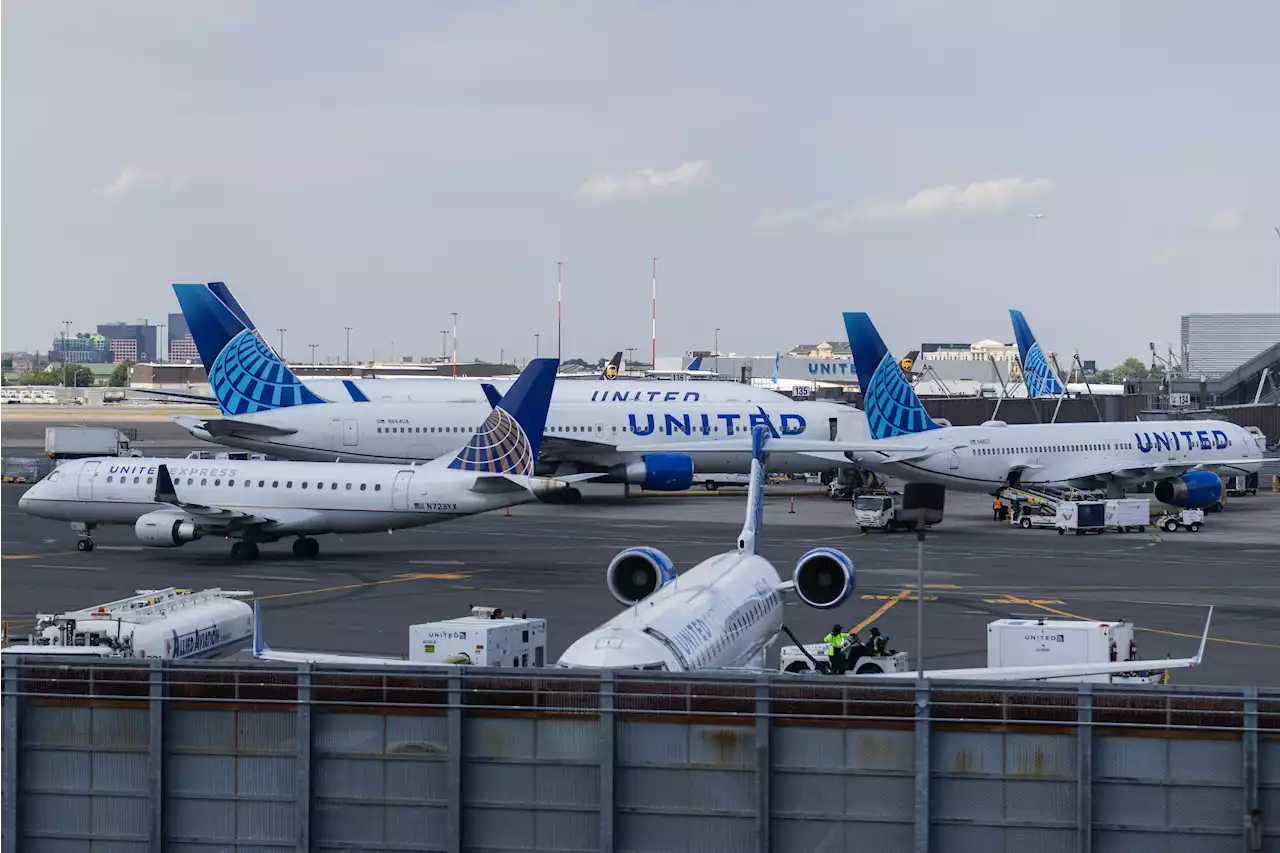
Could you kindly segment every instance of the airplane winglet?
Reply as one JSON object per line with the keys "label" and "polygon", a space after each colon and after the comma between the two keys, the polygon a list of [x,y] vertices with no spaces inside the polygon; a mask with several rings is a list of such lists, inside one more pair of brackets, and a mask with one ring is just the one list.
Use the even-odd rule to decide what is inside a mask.
{"label": "airplane winglet", "polygon": [[166,464],[161,463],[158,468],[154,501],[172,504],[178,504],[179,502],[174,485]]}
{"label": "airplane winglet", "polygon": [[1213,612],[1213,605],[1210,605],[1208,614],[1198,650],[1196,654],[1193,658],[1192,666],[1199,666],[1206,648]]}
{"label": "airplane winglet", "polygon": [[502,395],[492,384],[486,383],[482,383],[481,387],[486,397],[492,408],[497,408],[502,400]]}
{"label": "airplane winglet", "polygon": [[260,600],[255,600],[253,604],[253,655],[257,657],[270,650],[266,643],[263,629],[260,604]]}

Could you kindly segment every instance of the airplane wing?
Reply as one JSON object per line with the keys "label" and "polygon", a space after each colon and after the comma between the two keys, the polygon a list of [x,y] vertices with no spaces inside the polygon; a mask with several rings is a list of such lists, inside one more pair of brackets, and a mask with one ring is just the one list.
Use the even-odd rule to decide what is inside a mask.
{"label": "airplane wing", "polygon": [[[1158,660],[1137,660],[1083,664],[1044,665],[1015,667],[971,668],[944,670],[925,670],[924,678],[991,681],[1018,680],[1041,681],[1104,674],[1113,674],[1195,667],[1201,663],[1207,642],[1213,610],[1210,606],[1198,650],[1194,656],[1189,658]],[[879,678],[914,679],[918,677],[916,672],[890,673],[873,676]]]}
{"label": "airplane wing", "polygon": [[397,667],[411,667],[446,666],[452,663],[470,663],[464,653],[461,660],[454,661],[450,659],[437,663],[418,662],[405,659],[312,652],[286,651],[276,651],[267,646],[262,625],[260,601],[254,600],[253,642],[253,655],[256,659],[276,662],[299,663],[317,663],[335,665]]}
{"label": "airplane wing", "polygon": [[296,433],[296,429],[284,428],[248,421],[242,421],[228,418],[203,420],[202,427],[211,437],[225,437],[258,438],[284,436]]}
{"label": "airplane wing", "polygon": [[1078,473],[1072,473],[1062,477],[1063,481],[1113,477],[1118,479],[1139,481],[1150,479],[1163,479],[1194,471],[1214,471],[1235,466],[1255,465],[1260,461],[1256,458],[1242,458],[1238,459],[1217,460],[1207,463],[1185,463],[1165,462],[1148,465],[1127,465],[1119,467],[1100,468]]}
{"label": "airplane wing", "polygon": [[[851,441],[792,438],[770,438],[769,447],[771,453],[844,452],[877,452],[891,458],[919,458],[950,451],[950,446],[936,444],[931,446],[890,443],[883,440]],[[619,452],[751,452],[751,438],[733,439],[709,439],[674,442],[663,442],[659,447],[652,444],[618,444],[613,448]]]}
{"label": "airplane wing", "polygon": [[[521,475],[495,474],[491,475],[479,475],[470,487],[470,491],[485,494],[500,494],[524,491],[530,488],[529,477]],[[550,477],[544,479],[570,484],[606,476],[605,472],[592,472]]]}
{"label": "airplane wing", "polygon": [[217,399],[211,396],[207,396],[156,389],[150,389],[130,388],[128,392],[153,395],[163,397],[177,398],[205,404],[216,407],[219,405]]}
{"label": "airplane wing", "polygon": [[166,464],[159,464],[154,500],[159,503],[169,504],[181,510],[205,525],[226,528],[241,528],[274,523],[273,520],[239,510],[187,502],[180,499],[176,493],[173,481]]}

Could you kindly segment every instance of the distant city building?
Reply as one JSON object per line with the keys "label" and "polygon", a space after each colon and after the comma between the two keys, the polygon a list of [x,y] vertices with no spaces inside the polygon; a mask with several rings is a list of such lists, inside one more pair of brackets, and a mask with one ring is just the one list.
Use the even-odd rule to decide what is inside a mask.
{"label": "distant city building", "polygon": [[60,335],[54,339],[50,355],[51,361],[71,363],[104,363],[110,361],[110,353],[107,340],[104,336],[97,334],[80,333],[70,337],[64,337]]}
{"label": "distant city building", "polygon": [[968,344],[922,343],[921,348],[921,357],[928,361],[986,361],[993,356],[998,361],[1011,362],[1017,358],[1017,347],[1013,344],[1005,344],[995,340],[987,339]]}
{"label": "distant city building", "polygon": [[181,363],[194,363],[200,360],[199,353],[189,329],[184,315],[180,313],[172,313],[168,315],[167,334],[168,339],[167,350],[169,361]]}
{"label": "distant city building", "polygon": [[98,326],[98,334],[106,338],[113,363],[127,358],[136,361],[144,361],[158,356],[157,337],[157,327],[144,322],[135,324],[121,323],[102,324]]}
{"label": "distant city building", "polygon": [[1181,316],[1181,355],[1184,372],[1198,377],[1202,374],[1211,379],[1231,371],[1257,356],[1280,341],[1280,313],[1236,313],[1232,314],[1190,314]]}
{"label": "distant city building", "polygon": [[824,341],[816,344],[800,344],[787,351],[786,355],[799,358],[840,359],[851,359],[851,349],[848,341]]}

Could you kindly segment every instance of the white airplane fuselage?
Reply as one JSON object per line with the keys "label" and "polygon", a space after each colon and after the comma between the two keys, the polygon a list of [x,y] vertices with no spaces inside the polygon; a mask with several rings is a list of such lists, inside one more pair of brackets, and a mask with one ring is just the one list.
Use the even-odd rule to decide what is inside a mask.
{"label": "white airplane fuselage", "polygon": [[178,505],[155,501],[158,465],[167,465],[177,495],[183,503],[220,508],[273,521],[261,527],[264,541],[286,535],[372,532],[421,526],[535,500],[528,487],[493,494],[471,491],[478,474],[448,469],[377,464],[339,466],[321,463],[106,457],[68,461],[26,492],[18,504],[22,510],[36,516],[92,524],[135,524],[140,517],[155,512],[186,515]]}
{"label": "white airplane fuselage", "polygon": [[577,640],[559,657],[559,667],[664,669],[672,672],[723,667],[739,667],[761,662],[762,654],[781,630],[784,605],[778,572],[769,561],[758,555],[727,552],[709,558]]}
{"label": "white airplane fuselage", "polygon": [[[948,427],[885,440],[884,453],[854,453],[861,463],[900,479],[937,482],[961,490],[990,491],[1006,483],[1011,471],[1020,469],[1021,485],[1059,486],[1097,483],[1112,477],[1123,485],[1161,478],[1159,466],[1168,466],[1171,477],[1192,466],[1226,476],[1257,471],[1263,460],[1263,451],[1253,435],[1240,426],[1224,421],[1149,421],[997,426]],[[938,444],[940,451],[930,456],[906,461],[890,461],[894,442],[912,445]]]}
{"label": "white airplane fuselage", "polygon": [[[744,473],[750,471],[750,452],[715,450],[717,439],[745,439],[756,422],[770,426],[778,437],[822,440],[867,438],[864,414],[840,403],[792,401],[775,393],[764,403],[731,402],[713,403],[681,399],[689,393],[652,391],[642,399],[553,402],[546,421],[541,455],[558,471],[607,469],[651,453],[661,453],[665,443],[706,442],[707,450],[690,453],[695,472]],[[465,442],[491,410],[487,401],[427,404],[416,402],[318,404],[277,409],[228,419],[233,422],[267,427],[288,433],[265,431],[213,436],[197,423],[183,423],[193,434],[203,439],[293,460],[395,463],[431,460]],[[822,454],[778,454],[771,463],[771,470],[786,474],[853,465],[842,453]],[[617,451],[619,444],[643,450]]]}

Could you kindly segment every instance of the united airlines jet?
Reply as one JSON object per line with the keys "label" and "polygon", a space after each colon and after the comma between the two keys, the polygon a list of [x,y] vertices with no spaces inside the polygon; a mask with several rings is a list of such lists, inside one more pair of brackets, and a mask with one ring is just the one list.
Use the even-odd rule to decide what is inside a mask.
{"label": "united airlines jet", "polygon": [[1030,398],[1059,397],[1067,393],[1078,394],[1083,393],[1100,396],[1115,396],[1124,394],[1124,384],[1068,383],[1064,387],[1057,374],[1050,366],[1046,356],[1021,311],[1011,309],[1010,313],[1015,333],[1025,386]]}
{"label": "united airlines jet", "polygon": [[568,487],[568,482],[533,475],[557,366],[556,359],[534,360],[474,433],[453,435],[454,451],[425,466],[254,461],[219,461],[114,457],[68,461],[27,491],[19,501],[19,509],[39,517],[68,520],[82,534],[77,547],[83,552],[94,549],[90,531],[99,524],[131,524],[141,545],[175,548],[209,534],[233,538],[232,557],[245,560],[257,558],[260,545],[294,535],[293,554],[300,558],[316,557],[320,548],[313,536],[324,533],[363,533],[416,527],[519,504]]}
{"label": "united airlines jet", "polygon": [[[582,390],[574,398],[553,397],[538,465],[540,474],[598,473],[608,482],[624,482],[649,489],[683,490],[695,483],[695,472],[736,473],[750,471],[749,431],[755,424],[765,426],[774,437],[809,440],[809,450],[780,455],[774,469],[784,474],[853,466],[844,452],[860,441],[866,446],[865,420],[859,411],[838,403],[796,402],[770,391],[753,389],[761,400],[725,399],[709,402],[703,390],[739,384],[711,382],[556,383]],[[434,403],[371,400],[349,379],[351,402],[328,402],[298,379],[253,329],[233,299],[217,297],[217,289],[199,285],[174,285],[183,309],[208,366],[209,379],[223,418],[180,416],[176,421],[201,439],[294,460],[399,463],[431,460],[451,450],[462,437],[475,431],[501,393],[498,383],[470,383],[421,380],[421,384],[475,388],[479,399],[441,397]],[[577,491],[568,489],[564,497],[574,499]],[[392,386],[411,380],[385,380]],[[741,437],[735,445],[720,442]]]}
{"label": "united airlines jet", "polygon": [[[1263,460],[1263,438],[1237,425],[1218,420],[1010,425],[997,420],[973,427],[944,427],[928,415],[866,313],[844,314],[871,438],[883,445],[880,451],[852,454],[862,464],[903,480],[940,482],[953,488],[990,492],[1007,485],[1104,488],[1115,497],[1124,487],[1152,481],[1158,501],[1178,507],[1202,508],[1221,501],[1224,488],[1220,477],[1256,472]],[[928,454],[913,453],[909,459],[896,446],[903,442],[932,447]],[[1047,383],[1048,379],[1035,368],[1036,359],[1028,357],[1033,373]]]}

